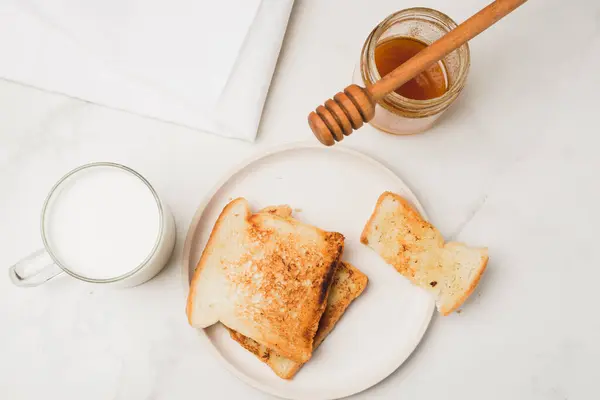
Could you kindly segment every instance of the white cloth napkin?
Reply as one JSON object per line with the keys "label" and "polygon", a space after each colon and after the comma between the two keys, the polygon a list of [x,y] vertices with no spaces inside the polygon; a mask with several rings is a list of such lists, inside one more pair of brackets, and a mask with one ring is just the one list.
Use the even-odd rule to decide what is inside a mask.
{"label": "white cloth napkin", "polygon": [[16,0],[0,0],[0,77],[96,103],[222,135],[247,140],[254,140],[292,6],[292,0]]}

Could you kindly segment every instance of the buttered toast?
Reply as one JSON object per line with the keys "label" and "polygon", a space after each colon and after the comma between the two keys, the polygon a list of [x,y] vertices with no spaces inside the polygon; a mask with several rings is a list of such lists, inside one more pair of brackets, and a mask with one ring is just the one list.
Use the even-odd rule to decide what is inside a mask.
{"label": "buttered toast", "polygon": [[488,253],[486,248],[472,248],[460,243],[446,243],[438,230],[429,223],[402,197],[390,192],[385,192],[379,197],[374,210],[361,235],[361,242],[369,246],[404,276],[420,287],[432,293],[436,298],[437,308],[441,314],[447,315],[458,309],[474,290],[487,266]]}
{"label": "buttered toast", "polygon": [[[367,285],[368,280],[367,276],[349,263],[341,262],[340,263],[333,280],[327,302],[327,306],[319,324],[318,330],[314,339],[314,349],[316,349],[333,329],[348,307],[358,296],[360,296]],[[280,355],[276,352],[232,330],[229,330],[232,338],[238,342],[245,348],[254,354],[262,361],[269,365],[272,370],[280,377],[286,379],[291,379],[299,370],[303,365],[303,363],[298,363]]]}
{"label": "buttered toast", "polygon": [[314,338],[322,315],[325,310],[329,289],[343,250],[344,238],[340,233],[328,232],[274,212],[251,212],[248,202],[241,197],[229,203],[223,210],[216,223],[193,276],[186,309],[189,322],[193,327],[204,328],[220,321],[227,327],[259,343],[298,363],[306,362],[312,354]]}

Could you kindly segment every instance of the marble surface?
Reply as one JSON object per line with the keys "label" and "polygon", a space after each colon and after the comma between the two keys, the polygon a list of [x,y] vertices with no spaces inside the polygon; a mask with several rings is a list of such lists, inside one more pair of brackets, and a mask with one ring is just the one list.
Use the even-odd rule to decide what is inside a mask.
{"label": "marble surface", "polygon": [[[411,186],[445,237],[490,247],[489,270],[461,314],[434,319],[422,344],[405,365],[381,384],[355,398],[508,399],[588,399],[597,397],[596,381],[600,378],[600,325],[594,292],[600,279],[595,239],[600,221],[600,164],[597,120],[600,85],[600,5],[588,0],[531,2],[472,43],[472,68],[465,93],[434,129],[422,135],[395,138],[366,127],[342,144],[359,150],[387,164]],[[131,290],[112,290],[81,284],[62,276],[37,289],[16,289],[7,278],[0,279],[0,395],[6,399],[151,399],[228,398],[261,399],[268,397],[238,381],[204,350],[193,329],[187,326],[178,264],[186,228],[202,197],[226,170],[243,158],[272,145],[312,138],[305,121],[307,111],[348,84],[364,38],[378,21],[396,9],[418,5],[436,7],[460,21],[485,4],[484,0],[397,2],[296,1],[294,9],[256,144],[226,139],[110,109],[6,81],[0,81],[0,264],[8,266],[41,245],[38,229],[40,207],[49,188],[65,171],[90,160],[109,160],[125,163],[147,176],[174,212],[179,234],[176,254],[166,269],[151,282]]]}

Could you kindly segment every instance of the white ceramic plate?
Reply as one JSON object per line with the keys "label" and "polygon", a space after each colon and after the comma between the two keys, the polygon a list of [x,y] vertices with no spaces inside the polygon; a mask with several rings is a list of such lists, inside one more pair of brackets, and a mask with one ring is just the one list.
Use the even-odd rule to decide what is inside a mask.
{"label": "white ceramic plate", "polygon": [[219,324],[199,332],[213,351],[234,374],[245,382],[270,394],[289,399],[330,399],[348,396],[373,386],[393,372],[404,362],[419,343],[429,324],[434,307],[434,301],[427,293],[413,286],[372,251],[359,242],[360,234],[380,194],[387,190],[398,193],[410,200],[424,216],[424,211],[413,194],[402,180],[381,164],[360,153],[342,148],[326,148],[320,145],[296,145],[271,151],[245,163],[223,181],[197,211],[186,238],[183,257],[183,274],[186,294],[191,276],[215,222],[223,207],[233,198],[245,197],[256,210],[269,205],[288,204],[294,209],[296,218],[324,229],[343,233],[346,238],[343,259],[352,263],[370,277],[367,289],[349,308],[330,335],[314,353],[312,358],[291,381],[279,379],[268,367],[230,338],[226,330]]}

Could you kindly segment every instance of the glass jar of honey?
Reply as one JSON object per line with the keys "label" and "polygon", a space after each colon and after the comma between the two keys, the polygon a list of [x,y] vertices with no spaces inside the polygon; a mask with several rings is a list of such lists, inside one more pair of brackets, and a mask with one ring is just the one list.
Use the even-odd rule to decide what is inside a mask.
{"label": "glass jar of honey", "polygon": [[[430,128],[441,115],[457,98],[465,84],[470,64],[469,44],[464,44],[436,64],[430,67],[395,91],[387,95],[376,104],[375,115],[370,124],[383,131],[394,134],[410,134],[422,132]],[[362,49],[360,60],[354,72],[353,82],[362,86],[370,86],[424,48],[458,26],[455,22],[443,13],[429,8],[411,8],[394,13],[381,22],[369,35]]]}

